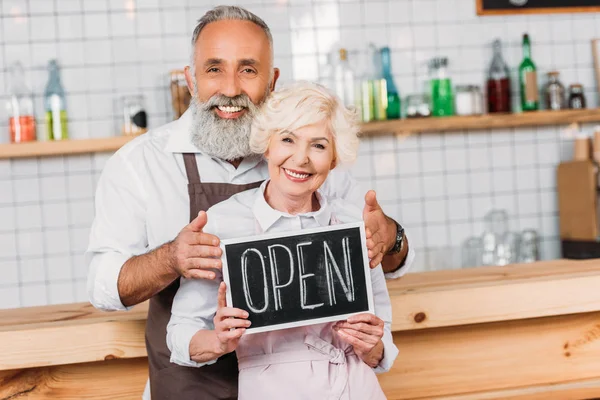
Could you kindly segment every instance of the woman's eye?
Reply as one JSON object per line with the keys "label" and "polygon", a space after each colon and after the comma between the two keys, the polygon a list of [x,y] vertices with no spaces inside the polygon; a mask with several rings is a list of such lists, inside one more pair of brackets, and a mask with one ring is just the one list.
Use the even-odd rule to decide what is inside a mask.
{"label": "woman's eye", "polygon": [[282,141],[286,143],[293,143],[293,140],[291,138],[287,137],[285,138],[283,138]]}
{"label": "woman's eye", "polygon": [[325,149],[325,146],[321,144],[317,144],[319,143],[313,145],[318,149],[323,150]]}

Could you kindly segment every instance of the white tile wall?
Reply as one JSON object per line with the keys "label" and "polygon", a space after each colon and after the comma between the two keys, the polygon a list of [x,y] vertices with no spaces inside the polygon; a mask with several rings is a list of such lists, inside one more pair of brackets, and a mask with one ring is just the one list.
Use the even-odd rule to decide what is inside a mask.
{"label": "white tile wall", "polygon": [[[497,36],[503,39],[505,56],[514,71],[521,57],[520,34],[529,31],[542,84],[545,72],[559,68],[564,85],[579,81],[585,85],[589,106],[598,105],[589,41],[600,36],[600,14],[570,14],[491,17],[477,17],[473,0],[236,0],[265,19],[273,31],[277,67],[281,68],[283,82],[295,79],[323,80],[325,55],[340,45],[348,48],[354,61],[369,41],[391,47],[394,78],[404,96],[421,89],[427,59],[438,54],[449,56],[453,82],[481,84],[491,56],[490,42]],[[412,244],[417,250],[415,270],[459,267],[461,243],[469,236],[481,234],[484,213],[495,207],[508,210],[512,230],[534,227],[541,232],[543,258],[559,257],[557,208],[555,192],[555,164],[571,156],[572,140],[561,136],[562,127],[537,128],[364,138],[353,173],[365,186],[376,189],[384,210],[407,226]],[[8,64],[17,59],[24,64],[36,99],[38,122],[42,128],[42,97],[47,77],[45,67],[49,57],[58,57],[67,96],[71,138],[108,137],[117,130],[115,101],[125,93],[144,93],[151,127],[170,121],[168,82],[168,69],[184,67],[189,57],[188,42],[196,20],[218,1],[208,0],[2,0],[0,10],[0,101],[6,98],[9,83]],[[0,308],[84,301],[87,270],[83,257],[93,213],[93,194],[97,178],[109,154],[0,161]],[[0,108],[0,142],[8,141],[4,106]]]}

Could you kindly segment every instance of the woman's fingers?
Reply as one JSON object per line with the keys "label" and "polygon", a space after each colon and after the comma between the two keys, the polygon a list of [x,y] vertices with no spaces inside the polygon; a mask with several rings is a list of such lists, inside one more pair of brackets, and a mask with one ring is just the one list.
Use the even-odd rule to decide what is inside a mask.
{"label": "woman's fingers", "polygon": [[217,299],[218,305],[218,309],[221,309],[226,307],[226,286],[225,282],[221,282],[218,289],[218,294]]}

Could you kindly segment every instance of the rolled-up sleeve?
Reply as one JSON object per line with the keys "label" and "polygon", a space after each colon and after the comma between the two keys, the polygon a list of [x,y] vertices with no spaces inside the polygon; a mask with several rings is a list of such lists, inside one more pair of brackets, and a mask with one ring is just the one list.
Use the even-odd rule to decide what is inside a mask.
{"label": "rolled-up sleeve", "polygon": [[91,228],[89,243],[86,253],[86,260],[89,267],[87,286],[87,290],[90,302],[97,308],[108,311],[129,309],[122,304],[119,294],[117,283],[122,266],[132,256],[146,253],[148,244],[145,224],[146,201],[146,195],[142,184],[135,171],[119,151],[109,159],[100,177],[96,191],[95,202],[95,218]]}
{"label": "rolled-up sleeve", "polygon": [[219,281],[200,280],[180,278],[180,285],[173,302],[170,321],[167,326],[167,345],[171,352],[170,362],[180,365],[191,367],[200,367],[215,363],[217,359],[202,363],[192,361],[189,349],[190,343],[194,335],[201,330],[213,330],[214,326],[212,319],[216,311],[216,303]]}
{"label": "rolled-up sleeve", "polygon": [[384,347],[383,357],[378,366],[373,370],[377,373],[382,373],[390,370],[398,354],[398,349],[394,343],[391,330],[392,314],[392,307],[384,275],[381,266],[371,270],[371,275],[373,291],[375,314],[384,321],[384,333],[382,340]]}

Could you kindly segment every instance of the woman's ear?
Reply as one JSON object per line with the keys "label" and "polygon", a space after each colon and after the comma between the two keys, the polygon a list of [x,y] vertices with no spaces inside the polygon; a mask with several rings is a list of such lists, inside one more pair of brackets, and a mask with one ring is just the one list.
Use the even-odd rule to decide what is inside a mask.
{"label": "woman's ear", "polygon": [[331,163],[330,171],[331,170],[333,170],[337,165],[337,160],[338,159],[334,158]]}

